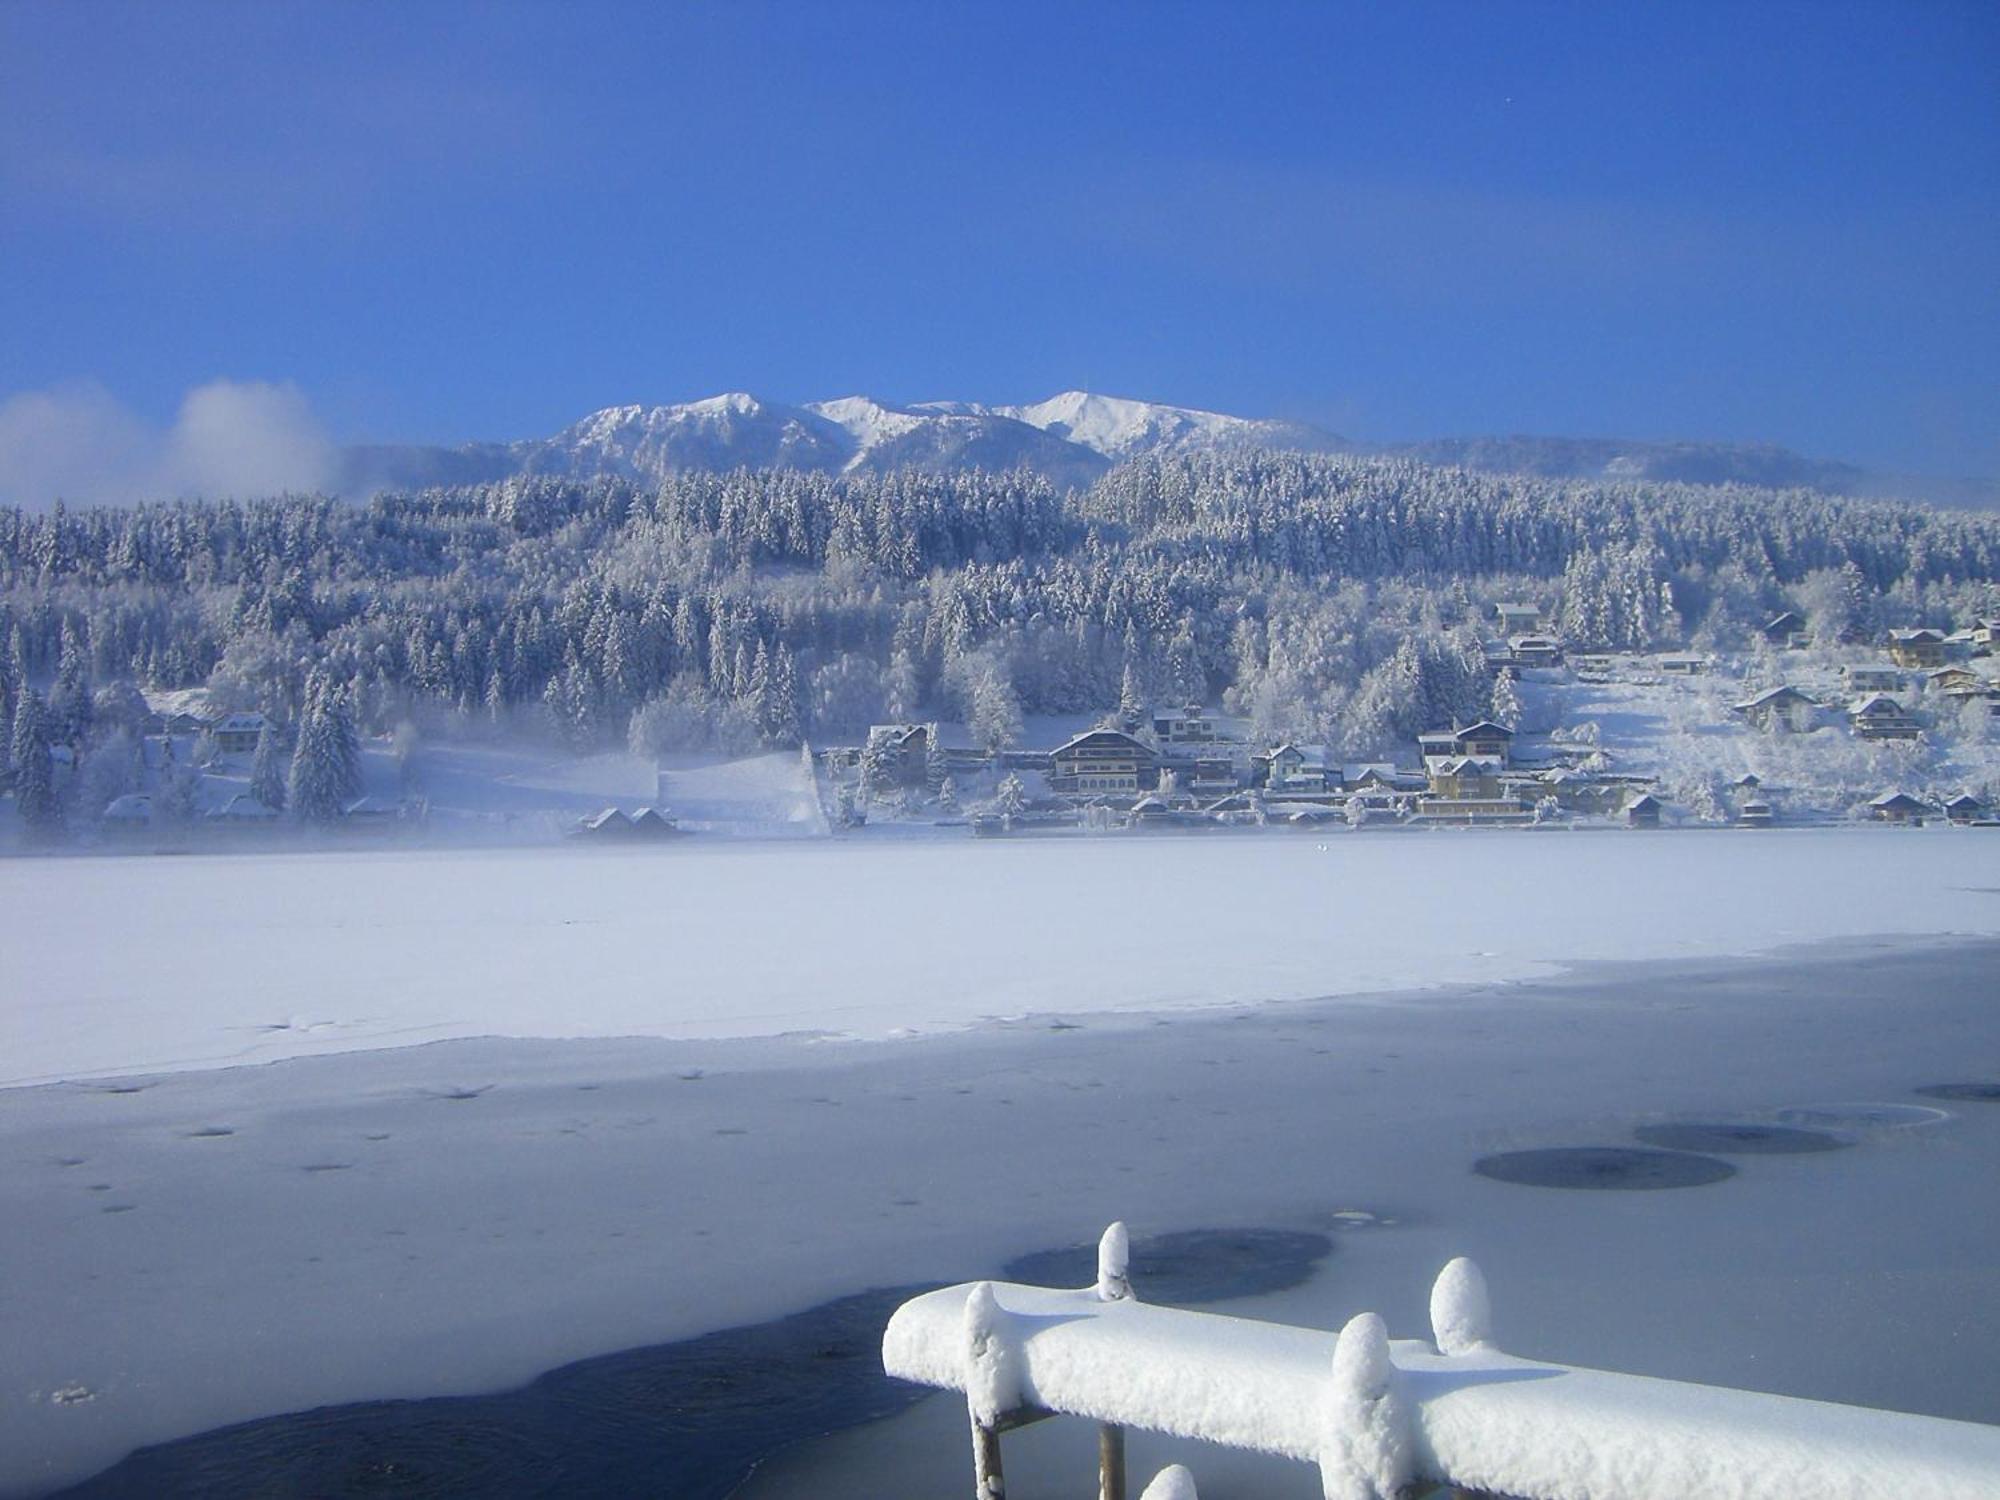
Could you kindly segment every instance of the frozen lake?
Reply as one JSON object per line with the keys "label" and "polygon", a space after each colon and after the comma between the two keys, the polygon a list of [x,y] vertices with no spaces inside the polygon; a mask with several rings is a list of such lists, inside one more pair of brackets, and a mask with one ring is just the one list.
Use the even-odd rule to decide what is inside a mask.
{"label": "frozen lake", "polygon": [[[1332,1233],[1333,1258],[1271,1313],[1331,1328],[1365,1306],[1416,1332],[1431,1275],[1453,1253],[1475,1254],[1491,1278],[1503,1343],[1551,1358],[1988,1420],[1999,1420],[2000,1105],[1924,1100],[1920,1086],[2000,1075],[1995,847],[1976,832],[1858,830],[1774,835],[1630,834],[725,846],[657,851],[17,861],[0,868],[12,928],[0,1125],[0,1493],[32,1493],[101,1468],[135,1445],[324,1402],[500,1389],[572,1360],[781,1316],[870,1287],[965,1278],[1126,1218],[1138,1233],[1258,1224]],[[1774,1119],[1780,1110],[1860,1102],[1940,1105],[1935,1126],[1862,1130],[1838,1152],[1733,1158],[1736,1176],[1679,1192],[1587,1193],[1498,1183],[1470,1170],[1493,1152],[1635,1144],[1640,1127]],[[930,1407],[794,1459],[858,1495],[963,1483],[962,1416]],[[1055,1475],[1063,1437],[1026,1434],[1016,1488],[1031,1496],[1040,1444]],[[933,1453],[925,1421],[957,1434]],[[1395,1221],[1354,1230],[1348,1209]]]}
{"label": "frozen lake", "polygon": [[0,861],[0,906],[15,934],[0,1030],[0,1086],[147,1069],[194,1068],[473,1036],[733,1038],[803,1032],[868,1038],[973,1025],[998,1017],[1236,1004],[1549,975],[1566,963],[1746,953],[1851,934],[2000,933],[2000,838],[1982,830],[1861,828],[1786,832],[1388,833],[975,841],[968,838],[679,844],[634,850],[540,849]]}

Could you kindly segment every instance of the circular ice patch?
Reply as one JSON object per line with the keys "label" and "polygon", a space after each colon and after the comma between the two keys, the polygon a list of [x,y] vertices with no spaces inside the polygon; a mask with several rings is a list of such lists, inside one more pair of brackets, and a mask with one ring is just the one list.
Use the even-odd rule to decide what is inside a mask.
{"label": "circular ice patch", "polygon": [[1621,1190],[1652,1190],[1698,1186],[1721,1181],[1735,1174],[1737,1168],[1722,1160],[1680,1151],[1609,1147],[1573,1147],[1515,1151],[1484,1157],[1475,1162],[1472,1170],[1491,1179],[1515,1184],[1572,1189]]}
{"label": "circular ice patch", "polygon": [[1638,1126],[1633,1133],[1637,1139],[1649,1145],[1676,1151],[1713,1152],[1728,1154],[1796,1154],[1836,1150],[1854,1143],[1826,1132],[1785,1126],[1748,1123],[1667,1123]]}
{"label": "circular ice patch", "polygon": [[1954,1100],[1993,1102],[2000,1102],[2000,1082],[1971,1082],[1967,1083],[1952,1083],[1920,1087],[1914,1090],[1917,1094],[1929,1097]]}
{"label": "circular ice patch", "polygon": [[1889,1103],[1834,1103],[1783,1108],[1773,1116],[1782,1123],[1815,1129],[1878,1132],[1918,1129],[1946,1123],[1951,1117],[1948,1112],[1930,1107]]}

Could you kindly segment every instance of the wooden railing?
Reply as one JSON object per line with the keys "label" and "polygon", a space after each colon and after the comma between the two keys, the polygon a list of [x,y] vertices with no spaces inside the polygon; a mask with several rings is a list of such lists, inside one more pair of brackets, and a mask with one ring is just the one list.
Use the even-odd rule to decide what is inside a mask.
{"label": "wooden railing", "polygon": [[[905,1302],[884,1330],[883,1361],[890,1375],[965,1394],[972,1426],[975,1496],[1003,1500],[1002,1433],[1059,1414],[1100,1423],[1100,1500],[1125,1500],[1124,1429],[1153,1430],[1318,1465],[1327,1500],[1400,1500],[1442,1487],[1525,1500],[1987,1500],[2000,1496],[2000,1427],[1579,1368],[1506,1355],[1493,1344],[1484,1278],[1470,1260],[1453,1260],[1437,1278],[1431,1300],[1432,1340],[1392,1340],[1378,1315],[1358,1314],[1338,1334],[1143,1304],[1130,1293],[1124,1226],[1112,1225],[1100,1243],[1098,1284],[1076,1291],[988,1281],[949,1287]],[[1192,1496],[1192,1481],[1178,1471],[1154,1481],[1160,1494]]]}

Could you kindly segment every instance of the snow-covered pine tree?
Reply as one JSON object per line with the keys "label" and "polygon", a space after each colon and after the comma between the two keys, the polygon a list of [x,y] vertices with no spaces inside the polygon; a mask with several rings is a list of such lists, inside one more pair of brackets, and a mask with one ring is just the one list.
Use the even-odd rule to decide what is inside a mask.
{"label": "snow-covered pine tree", "polygon": [[1139,730],[1145,720],[1145,699],[1140,687],[1138,675],[1134,663],[1128,660],[1124,664],[1121,679],[1118,718],[1119,727],[1129,734]]}
{"label": "snow-covered pine tree", "polygon": [[950,780],[948,758],[942,743],[938,723],[932,722],[926,726],[926,754],[925,775],[927,788],[932,796],[941,798],[945,784]]}
{"label": "snow-covered pine tree", "polygon": [[286,805],[287,793],[287,767],[275,728],[268,720],[260,731],[252,761],[250,776],[250,792],[257,800],[275,811],[283,811]]}
{"label": "snow-covered pine tree", "polygon": [[1022,813],[1026,807],[1026,795],[1025,788],[1018,775],[1011,772],[1000,781],[996,793],[996,805],[1001,813],[1012,816]]}
{"label": "snow-covered pine tree", "polygon": [[303,823],[328,825],[339,817],[346,802],[346,772],[329,702],[331,687],[323,676],[316,674],[308,684],[289,771],[288,802],[292,815]]}
{"label": "snow-covered pine tree", "polygon": [[67,745],[79,750],[89,737],[94,717],[87,653],[81,636],[66,619],[61,632],[61,652],[56,677],[46,709],[46,728],[53,742]]}
{"label": "snow-covered pine tree", "polygon": [[61,829],[62,811],[54,780],[54,769],[47,711],[37,693],[30,689],[24,693],[16,713],[11,752],[14,768],[14,789],[18,814],[30,836],[40,839],[53,838]]}

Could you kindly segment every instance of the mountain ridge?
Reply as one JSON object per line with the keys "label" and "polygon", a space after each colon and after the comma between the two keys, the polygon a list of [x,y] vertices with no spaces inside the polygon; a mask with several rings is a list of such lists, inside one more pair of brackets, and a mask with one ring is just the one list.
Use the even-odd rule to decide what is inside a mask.
{"label": "mountain ridge", "polygon": [[1395,444],[1360,444],[1308,423],[1223,413],[1074,390],[1035,403],[999,404],[949,400],[894,404],[859,394],[791,406],[739,391],[683,403],[602,407],[546,438],[449,446],[363,445],[342,450],[338,491],[351,496],[495,480],[518,474],[584,479],[615,477],[654,484],[672,472],[723,472],[748,466],[840,474],[891,471],[1028,470],[1063,488],[1086,486],[1117,463],[1149,455],[1268,449],[1400,458],[1431,465],[1563,480],[1640,480],[1808,489],[1858,498],[1903,498],[1971,508],[2000,508],[2000,482],[1887,475],[1841,461],[1811,458],[1776,445],[1522,435],[1450,437]]}

